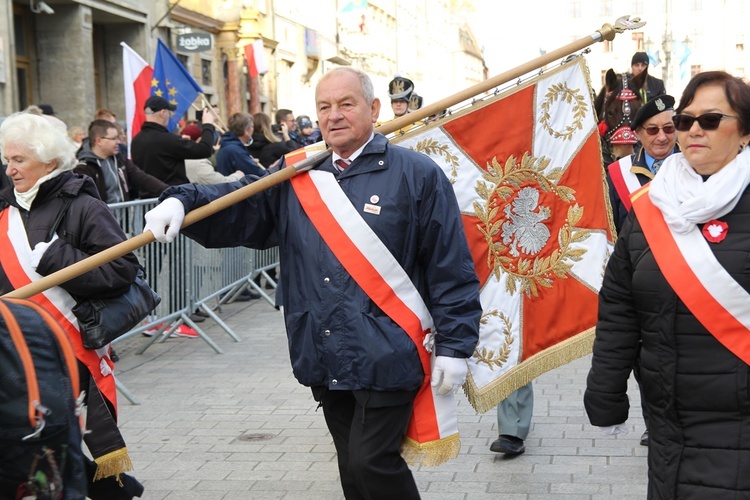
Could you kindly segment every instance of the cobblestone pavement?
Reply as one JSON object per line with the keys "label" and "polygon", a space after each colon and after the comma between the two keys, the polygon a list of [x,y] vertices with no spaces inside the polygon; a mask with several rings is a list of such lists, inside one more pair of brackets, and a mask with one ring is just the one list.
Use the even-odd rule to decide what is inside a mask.
{"label": "cobblestone pavement", "polygon": [[[135,465],[135,474],[145,486],[144,500],[201,500],[288,499],[325,500],[342,498],[332,440],[308,389],[298,384],[292,375],[280,313],[263,300],[223,306],[220,316],[243,340],[237,343],[209,319],[200,324],[225,352],[219,355],[200,339],[171,338],[150,347],[142,356],[134,353],[149,340],[140,336],[117,344],[119,380],[141,401],[136,406],[120,395],[120,423]],[[537,378],[534,383],[535,402],[533,424],[523,455],[510,459],[489,451],[489,446],[498,435],[495,411],[478,415],[461,395],[458,402],[462,448],[459,458],[440,466],[416,468],[414,472],[423,500],[645,499],[647,479],[646,448],[638,444],[643,429],[638,392],[631,379],[630,391],[632,403],[629,434],[609,438],[588,423],[581,400],[590,361],[589,355]]]}

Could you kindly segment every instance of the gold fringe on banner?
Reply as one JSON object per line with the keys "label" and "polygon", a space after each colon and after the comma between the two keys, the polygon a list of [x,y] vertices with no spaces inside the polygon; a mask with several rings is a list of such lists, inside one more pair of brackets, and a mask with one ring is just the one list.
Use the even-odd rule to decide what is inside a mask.
{"label": "gold fringe on banner", "polygon": [[433,467],[441,464],[458,456],[461,446],[459,433],[457,433],[444,438],[424,443],[420,443],[408,437],[404,437],[400,451],[402,456],[407,463],[412,466],[419,465]]}
{"label": "gold fringe on banner", "polygon": [[94,459],[97,465],[97,469],[93,480],[96,481],[111,476],[118,476],[122,473],[133,470],[133,465],[128,453],[127,448],[121,448]]}
{"label": "gold fringe on banner", "polygon": [[464,388],[468,401],[477,412],[484,413],[494,408],[503,400],[519,388],[524,386],[534,379],[545,373],[591,353],[596,329],[592,327],[531,357],[480,389],[476,384],[469,372]]}

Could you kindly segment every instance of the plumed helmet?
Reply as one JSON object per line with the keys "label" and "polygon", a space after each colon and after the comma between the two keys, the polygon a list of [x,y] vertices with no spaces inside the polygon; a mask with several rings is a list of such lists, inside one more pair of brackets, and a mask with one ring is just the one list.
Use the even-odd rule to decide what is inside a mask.
{"label": "plumed helmet", "polygon": [[409,102],[411,95],[414,90],[414,85],[412,81],[404,77],[396,76],[389,84],[388,89],[388,93],[391,101],[396,101],[401,100]]}

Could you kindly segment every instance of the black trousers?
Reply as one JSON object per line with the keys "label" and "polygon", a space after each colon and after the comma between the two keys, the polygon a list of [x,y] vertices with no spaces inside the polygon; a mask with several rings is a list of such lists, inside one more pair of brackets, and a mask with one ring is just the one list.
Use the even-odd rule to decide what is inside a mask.
{"label": "black trousers", "polygon": [[333,391],[313,387],[314,398],[321,403],[328,428],[333,438],[337,453],[341,484],[347,500],[407,500],[420,498],[412,473],[399,452],[411,416],[415,392],[396,392],[392,394],[372,391]]}

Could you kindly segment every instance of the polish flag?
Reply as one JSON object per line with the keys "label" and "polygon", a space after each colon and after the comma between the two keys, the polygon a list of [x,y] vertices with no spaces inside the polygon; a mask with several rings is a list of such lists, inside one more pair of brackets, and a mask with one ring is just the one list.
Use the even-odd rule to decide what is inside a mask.
{"label": "polish flag", "polygon": [[256,41],[245,46],[245,54],[248,67],[248,73],[251,78],[255,78],[260,74],[265,74],[268,70],[268,64],[264,53],[263,42],[261,39],[257,39]]}
{"label": "polish flag", "polygon": [[123,49],[123,74],[125,95],[126,121],[128,141],[128,154],[130,158],[130,146],[133,138],[141,129],[141,125],[145,120],[144,105],[151,93],[151,83],[153,72],[153,68],[131,48],[126,43],[120,42]]}

